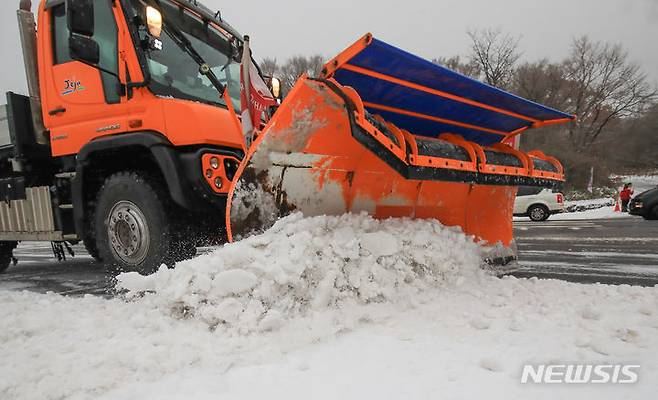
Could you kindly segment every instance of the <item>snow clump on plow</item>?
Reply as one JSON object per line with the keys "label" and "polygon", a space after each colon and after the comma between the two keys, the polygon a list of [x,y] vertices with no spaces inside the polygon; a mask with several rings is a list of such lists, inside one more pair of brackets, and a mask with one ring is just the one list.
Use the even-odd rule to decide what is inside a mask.
{"label": "snow clump on plow", "polygon": [[484,272],[480,270],[481,258],[480,247],[458,229],[445,227],[435,220],[419,220],[401,219],[377,220],[365,214],[304,218],[298,213],[280,221],[264,234],[226,245],[214,252],[180,264],[174,269],[162,268],[150,277],[128,272],[118,277],[118,288],[126,290],[128,298],[150,303],[178,318],[193,318],[206,322],[211,329],[227,330],[242,334],[277,329],[288,320],[327,310],[336,310],[346,307],[386,303],[410,304],[423,301],[423,296],[446,286],[459,285],[469,278],[475,278]]}

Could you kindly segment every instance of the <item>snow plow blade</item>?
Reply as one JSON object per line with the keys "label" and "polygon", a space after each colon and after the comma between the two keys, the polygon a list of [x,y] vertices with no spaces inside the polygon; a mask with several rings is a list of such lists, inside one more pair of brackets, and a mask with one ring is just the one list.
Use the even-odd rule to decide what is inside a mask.
{"label": "snow plow blade", "polygon": [[[476,81],[402,51],[366,35],[326,65],[319,79],[301,78],[251,147],[237,173],[227,207],[227,230],[231,241],[268,229],[282,216],[297,211],[309,216],[364,211],[378,218],[397,217],[434,218],[449,226],[457,226],[490,246],[503,249],[513,246],[512,227],[513,204],[518,185],[553,186],[565,180],[560,162],[539,152],[523,153],[502,142],[528,129],[572,120],[572,116],[544,107]],[[501,257],[510,258],[504,251]]]}

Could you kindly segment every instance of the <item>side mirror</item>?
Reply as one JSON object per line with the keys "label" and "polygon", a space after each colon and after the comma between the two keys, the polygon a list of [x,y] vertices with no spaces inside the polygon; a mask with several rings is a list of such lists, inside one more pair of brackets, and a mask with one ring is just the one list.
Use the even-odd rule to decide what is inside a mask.
{"label": "side mirror", "polygon": [[94,4],[93,0],[66,0],[66,4],[67,22],[70,33],[91,37],[94,33]]}
{"label": "side mirror", "polygon": [[69,48],[70,54],[73,59],[94,65],[98,64],[100,60],[100,49],[98,43],[92,39],[88,37],[75,34],[72,34],[69,39]]}

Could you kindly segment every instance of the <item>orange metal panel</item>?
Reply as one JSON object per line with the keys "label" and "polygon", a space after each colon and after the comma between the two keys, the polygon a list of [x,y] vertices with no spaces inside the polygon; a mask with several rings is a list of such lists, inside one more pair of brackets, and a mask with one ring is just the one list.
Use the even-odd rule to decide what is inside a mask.
{"label": "orange metal panel", "polygon": [[537,128],[547,126],[559,124],[562,124],[575,121],[577,119],[576,115],[574,115],[570,118],[566,118],[551,120],[537,122],[537,123],[533,124],[533,128]]}
{"label": "orange metal panel", "polygon": [[[424,219],[433,218],[438,220],[447,226],[460,226],[463,230],[466,226],[466,215],[467,211],[466,207],[471,185],[464,183],[442,182],[422,182],[419,192],[416,208],[415,217]],[[474,234],[471,231],[466,233]]]}
{"label": "orange metal panel", "polygon": [[372,43],[373,37],[371,33],[368,33],[356,42],[327,63],[323,67],[320,77],[323,78],[331,78],[336,70],[342,67],[355,56]]}
{"label": "orange metal panel", "polygon": [[517,189],[516,187],[504,186],[473,185],[464,206],[466,211],[464,230],[468,233],[473,235],[485,244],[494,245],[500,242],[503,246],[509,246],[513,238],[513,206]]}

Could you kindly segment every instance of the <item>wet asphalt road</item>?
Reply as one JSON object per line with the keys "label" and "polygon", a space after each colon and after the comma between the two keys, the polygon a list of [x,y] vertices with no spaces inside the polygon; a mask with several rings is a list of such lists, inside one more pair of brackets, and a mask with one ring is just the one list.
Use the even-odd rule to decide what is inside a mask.
{"label": "wet asphalt road", "polygon": [[553,278],[585,283],[629,284],[634,285],[653,286],[658,284],[658,221],[646,221],[639,217],[602,220],[572,221],[547,221],[542,223],[522,222],[515,222],[515,234],[519,250],[519,271],[513,274],[519,277]]}
{"label": "wet asphalt road", "polygon": [[49,243],[21,243],[14,252],[14,256],[18,260],[18,264],[10,267],[4,274],[0,274],[0,289],[27,290],[44,293],[50,291],[66,295],[83,295],[87,294],[104,295],[111,293],[112,283],[105,273],[103,266],[96,263],[85,251],[83,245],[74,246],[75,257],[67,257],[66,261],[59,262],[54,258]]}
{"label": "wet asphalt road", "polygon": [[[630,217],[621,219],[578,221],[549,221],[541,223],[515,222],[515,232],[519,249],[519,270],[512,275],[520,277],[532,277],[561,279],[584,283],[627,284],[649,286],[658,285],[658,221],[645,221],[639,218]],[[15,252],[19,265],[10,267],[5,274],[0,275],[0,290],[27,290],[45,293],[51,291],[65,295],[78,296],[88,294],[106,296],[113,296],[113,282],[105,273],[104,268],[86,254],[81,246],[74,247],[77,256],[61,263],[53,259],[50,246],[38,243],[22,243]]]}

